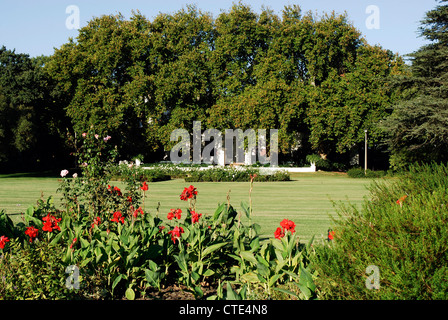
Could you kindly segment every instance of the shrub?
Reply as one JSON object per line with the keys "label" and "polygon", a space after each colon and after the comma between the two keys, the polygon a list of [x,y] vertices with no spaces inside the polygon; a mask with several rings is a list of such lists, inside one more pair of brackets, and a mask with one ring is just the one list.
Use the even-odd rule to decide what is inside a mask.
{"label": "shrub", "polygon": [[20,299],[18,300],[31,299],[72,299],[80,297],[81,291],[70,290],[66,286],[66,281],[69,276],[65,271],[67,266],[62,259],[65,253],[65,248],[58,246],[53,246],[45,241],[37,241],[31,245],[24,243],[17,239],[10,239],[9,251],[4,252],[0,259],[0,297],[5,300]]}
{"label": "shrub", "polygon": [[[447,203],[448,199],[448,167],[444,165],[434,165],[412,166],[407,174],[403,174],[395,181],[374,182],[370,188],[371,200],[365,200],[361,211],[353,206],[338,206],[338,218],[334,219],[334,239],[329,246],[315,248],[317,252],[313,263],[319,274],[317,282],[324,299],[448,299],[448,235],[446,231],[448,219]],[[367,274],[366,270],[369,265],[378,266],[380,274],[380,288],[371,290],[366,287]]]}
{"label": "shrub", "polygon": [[254,167],[246,168],[241,167],[233,168],[226,167],[222,168],[217,167],[205,170],[200,170],[190,171],[190,176],[185,178],[185,182],[205,182],[209,181],[218,182],[248,182],[252,179],[250,178],[255,176],[254,181],[260,182],[273,181],[290,181],[290,174],[286,171],[283,170],[277,171],[271,174],[260,174],[260,170]]}

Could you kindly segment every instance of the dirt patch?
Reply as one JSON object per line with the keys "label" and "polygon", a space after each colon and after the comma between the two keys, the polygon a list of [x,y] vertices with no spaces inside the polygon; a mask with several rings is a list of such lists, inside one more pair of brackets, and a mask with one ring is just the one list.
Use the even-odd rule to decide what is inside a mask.
{"label": "dirt patch", "polygon": [[[194,295],[188,290],[186,286],[180,285],[172,285],[161,289],[160,291],[156,289],[151,289],[147,291],[144,299],[147,300],[195,300]],[[204,298],[206,298],[215,294],[216,294],[216,289],[207,284],[203,285],[205,286],[201,286],[201,288],[204,293]]]}

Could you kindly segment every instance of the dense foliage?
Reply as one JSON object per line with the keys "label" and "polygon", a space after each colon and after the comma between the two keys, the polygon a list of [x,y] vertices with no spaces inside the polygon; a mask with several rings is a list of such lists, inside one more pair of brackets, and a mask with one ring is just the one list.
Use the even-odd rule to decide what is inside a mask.
{"label": "dense foliage", "polygon": [[[47,122],[49,126],[41,126],[31,118],[26,116],[5,125],[12,131],[43,128],[55,130],[64,138],[67,130],[77,138],[93,126],[98,134],[114,136],[120,158],[129,160],[136,155],[143,155],[146,162],[154,162],[161,159],[174,143],[168,140],[173,129],[186,128],[191,132],[193,121],[202,121],[202,130],[213,128],[222,131],[226,129],[278,129],[280,160],[292,160],[299,164],[308,154],[318,154],[335,160],[336,155],[345,154],[344,162],[348,164],[350,154],[357,152],[359,143],[363,141],[364,130],[369,129],[371,147],[376,146],[381,139],[381,133],[374,124],[388,113],[388,108],[395,98],[388,86],[388,76],[402,73],[403,63],[401,58],[382,48],[369,45],[345,15],[324,14],[320,17],[309,12],[304,14],[297,5],[285,7],[280,17],[264,7],[258,14],[251,7],[238,2],[215,18],[191,5],[172,14],[161,13],[151,21],[137,11],[127,20],[121,15],[107,15],[94,18],[80,30],[76,39],[71,39],[36,68],[27,68],[39,85],[31,88],[44,99],[46,108],[51,108],[52,114],[39,113],[35,106],[32,111]],[[0,97],[3,110],[10,105],[10,90]],[[0,63],[2,68],[14,68],[21,63],[12,61]],[[0,83],[1,90],[5,91],[5,82],[16,83],[10,79]],[[11,106],[12,111],[20,107],[18,103]],[[21,73],[13,73],[13,77],[21,77]],[[59,141],[55,146],[66,143]],[[15,95],[23,95],[16,90]],[[17,141],[18,147],[24,143]]]}
{"label": "dense foliage", "polygon": [[448,23],[448,5],[444,4],[447,0],[441,0],[439,5],[434,9],[426,13],[420,29],[420,35],[431,42],[410,55],[412,64],[407,75],[397,78],[394,85],[400,89],[401,95],[398,103],[394,105],[392,115],[384,120],[382,125],[388,134],[388,144],[391,151],[391,164],[393,168],[398,169],[402,168],[413,162],[428,163],[432,161],[448,161],[448,132],[447,128],[448,120],[448,106],[447,102],[448,92],[447,66],[448,47],[447,29]]}
{"label": "dense foliage", "polygon": [[[334,222],[334,241],[330,246],[316,247],[317,252],[315,256],[314,265],[318,271],[317,284],[324,299],[426,299],[439,299],[446,300],[448,296],[448,241],[446,229],[448,218],[448,211],[446,205],[448,198],[448,166],[432,164],[412,167],[397,178],[378,181],[370,187],[371,197],[365,200],[361,209],[354,206],[338,205],[338,216]],[[379,276],[379,289],[369,288],[365,282],[371,282],[369,266],[378,266]]]}

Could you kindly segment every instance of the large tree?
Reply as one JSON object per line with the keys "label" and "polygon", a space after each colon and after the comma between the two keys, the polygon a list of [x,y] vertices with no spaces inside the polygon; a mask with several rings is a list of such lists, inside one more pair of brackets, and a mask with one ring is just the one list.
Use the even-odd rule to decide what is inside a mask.
{"label": "large tree", "polygon": [[57,49],[46,67],[56,85],[53,91],[53,96],[65,109],[72,122],[73,132],[79,136],[93,126],[96,133],[100,135],[111,135],[114,143],[118,144],[119,148],[123,155],[137,155],[147,148],[147,127],[148,119],[154,104],[154,73],[150,61],[149,22],[137,12],[128,22],[120,15],[115,16],[111,15],[95,18],[80,30],[76,41],[70,39],[68,43]]}
{"label": "large tree", "polygon": [[329,154],[346,152],[363,139],[361,132],[382,116],[391,100],[383,79],[399,68],[400,60],[381,48],[369,46],[361,37],[360,32],[349,23],[346,15],[326,14],[319,17],[309,13],[303,14],[299,6],[286,6],[280,18],[270,9],[262,8],[261,13],[255,13],[251,7],[240,2],[218,15],[215,19],[191,5],[172,14],[160,14],[151,22],[137,12],[127,21],[120,15],[95,18],[80,30],[78,37],[57,49],[45,68],[54,82],[53,97],[67,112],[72,121],[73,131],[80,134],[93,125],[99,134],[112,134],[124,158],[151,150],[169,150],[174,143],[169,141],[170,133],[177,128],[192,130],[193,121],[201,121],[202,128],[231,129],[279,129],[279,151],[286,156],[293,150],[302,150],[301,159],[311,153]]}
{"label": "large tree", "polygon": [[0,50],[0,162],[2,169],[19,170],[30,170],[51,168],[57,158],[63,157],[61,145],[63,146],[63,127],[66,113],[55,105],[49,95],[49,80],[43,69],[43,65],[48,61],[47,57],[30,58],[28,54],[17,53],[13,50],[9,50],[3,46]]}
{"label": "large tree", "polygon": [[388,142],[392,153],[391,160],[391,165],[396,168],[401,168],[412,162],[448,161],[448,31],[448,5],[444,4],[448,0],[441,0],[439,5],[434,9],[426,13],[426,17],[421,22],[420,35],[430,41],[429,45],[425,45],[410,55],[412,63],[408,75],[401,77],[396,84],[401,90],[401,101],[394,105],[392,115],[382,123],[389,134]]}

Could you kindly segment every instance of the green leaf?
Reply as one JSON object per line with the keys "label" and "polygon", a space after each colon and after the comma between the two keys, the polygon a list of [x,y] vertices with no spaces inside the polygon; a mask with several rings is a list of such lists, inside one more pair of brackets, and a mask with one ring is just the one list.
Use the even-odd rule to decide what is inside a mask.
{"label": "green leaf", "polygon": [[118,284],[121,280],[122,278],[122,274],[119,274],[115,279],[113,283],[112,284],[112,293],[114,289]]}
{"label": "green leaf", "polygon": [[241,203],[241,207],[247,218],[250,218],[250,211],[249,207],[246,202],[242,201]]}
{"label": "green leaf", "polygon": [[269,270],[264,264],[260,263],[258,263],[257,266],[257,272],[263,277],[267,279],[269,276]]}
{"label": "green leaf", "polygon": [[249,251],[241,251],[240,254],[241,257],[246,260],[250,262],[255,265],[257,264],[257,261],[253,253]]}
{"label": "green leaf", "polygon": [[216,210],[214,214],[213,219],[214,221],[220,223],[222,219],[221,216],[223,212],[225,209],[226,204],[224,203],[220,205],[219,206]]}
{"label": "green leaf", "polygon": [[211,276],[215,274],[215,271],[211,270],[212,269],[207,269],[203,274],[203,276],[207,277]]}
{"label": "green leaf", "polygon": [[242,275],[241,275],[240,279],[243,281],[256,283],[259,282],[259,279],[257,274],[253,272],[248,272]]}
{"label": "green leaf", "polygon": [[197,282],[199,280],[200,276],[198,273],[193,271],[193,272],[190,273],[191,277],[194,281],[195,282]]}
{"label": "green leaf", "polygon": [[226,300],[241,300],[241,299],[238,294],[234,291],[229,282],[227,280]]}
{"label": "green leaf", "polygon": [[64,233],[62,232],[59,233],[54,237],[50,243],[50,245],[54,246],[54,245],[58,243],[62,237]]}
{"label": "green leaf", "polygon": [[129,287],[125,292],[125,295],[128,300],[134,300],[135,298],[135,294],[133,289]]}
{"label": "green leaf", "polygon": [[204,294],[202,290],[199,286],[195,286],[194,289],[195,295],[200,298],[202,298]]}
{"label": "green leaf", "polygon": [[227,244],[227,242],[221,242],[223,243],[219,243],[209,246],[207,246],[202,252],[202,258],[206,257],[209,253],[210,254],[215,251],[221,248]]}
{"label": "green leaf", "polygon": [[269,286],[272,287],[278,280],[282,275],[283,274],[276,274],[272,276],[269,280]]}

